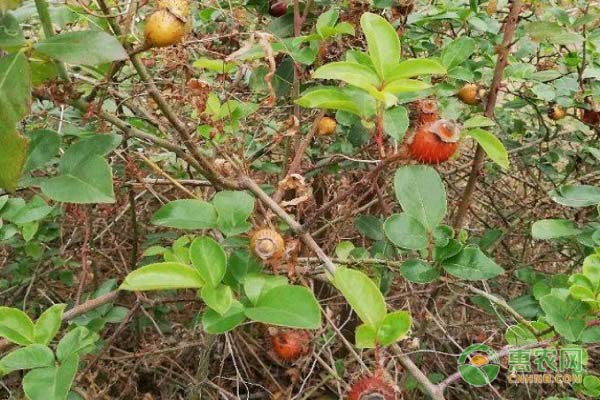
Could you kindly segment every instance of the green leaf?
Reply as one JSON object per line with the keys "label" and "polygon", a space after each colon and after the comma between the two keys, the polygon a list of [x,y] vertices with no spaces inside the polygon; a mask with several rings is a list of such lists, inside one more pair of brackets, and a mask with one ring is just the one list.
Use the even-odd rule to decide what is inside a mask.
{"label": "green leaf", "polygon": [[32,369],[36,368],[52,366],[54,363],[54,354],[46,345],[34,344],[28,346],[16,349],[9,353],[0,360],[0,372],[6,374],[18,370]]}
{"label": "green leaf", "polygon": [[556,331],[565,337],[569,341],[574,342],[578,340],[586,327],[586,323],[585,318],[591,307],[584,302],[569,297],[563,299],[553,294],[548,294],[540,299],[540,305],[545,314],[546,321],[553,326]]}
{"label": "green leaf", "polygon": [[434,267],[427,262],[423,260],[415,259],[411,259],[405,261],[400,268],[400,272],[403,277],[409,281],[412,282],[423,284],[429,283],[439,278],[440,274],[437,268]]}
{"label": "green leaf", "polygon": [[371,68],[360,64],[344,61],[338,62],[331,62],[317,69],[313,74],[313,78],[318,79],[333,79],[340,80],[369,92],[376,91],[381,84],[381,80]]}
{"label": "green leaf", "polygon": [[182,229],[206,229],[215,227],[217,223],[217,214],[215,208],[209,203],[204,201],[192,199],[185,199],[172,201],[161,207],[152,217],[151,222],[156,225]]}
{"label": "green leaf", "polygon": [[96,135],[89,138],[83,139],[72,145],[66,150],[59,164],[59,172],[65,174],[72,173],[82,168],[85,168],[89,160],[97,156],[103,157],[113,151],[121,142],[121,136],[114,134],[106,134],[104,135]]}
{"label": "green leaf", "polygon": [[56,355],[58,360],[62,362],[73,356],[81,356],[89,353],[94,350],[96,343],[100,338],[98,334],[82,326],[78,326],[66,334],[59,342],[56,348]]}
{"label": "green leaf", "polygon": [[206,286],[202,287],[201,292],[201,297],[203,301],[207,304],[207,306],[216,311],[218,314],[223,315],[227,312],[232,304],[233,300],[233,293],[230,287],[224,285],[220,285],[216,287]]}
{"label": "green leaf", "polygon": [[386,109],[384,112],[384,118],[383,125],[385,133],[400,143],[403,139],[405,134],[408,129],[409,125],[409,121],[408,112],[406,108],[402,106],[397,106],[395,107]]}
{"label": "green leaf", "polygon": [[440,62],[430,59],[422,58],[420,59],[410,59],[402,61],[396,66],[391,74],[388,78],[389,83],[390,82],[396,79],[407,78],[411,78],[419,76],[431,75],[446,74],[446,69]]}
{"label": "green leaf", "polygon": [[385,19],[375,14],[367,12],[362,15],[360,22],[362,28],[367,42],[368,51],[374,66],[379,75],[383,80],[387,80],[393,73],[399,62],[400,54],[400,41],[396,32],[392,25]]}
{"label": "green leaf", "polygon": [[205,69],[219,73],[227,73],[231,71],[236,67],[236,63],[227,62],[220,60],[211,59],[204,57],[202,57],[193,62],[193,67],[201,69]]}
{"label": "green leaf", "polygon": [[[16,190],[25,160],[28,148],[28,139],[20,136],[14,128],[7,128],[5,132],[1,132],[3,128],[0,122],[0,187],[10,192]],[[0,96],[0,108],[3,99]]]}
{"label": "green leaf", "polygon": [[316,29],[321,37],[325,37],[324,28],[330,27],[334,27],[338,19],[339,14],[337,10],[333,8],[319,15],[316,24]]}
{"label": "green leaf", "polygon": [[362,215],[357,217],[354,221],[354,227],[363,235],[373,240],[377,241],[384,240],[385,238],[383,230],[383,223],[381,219],[377,217],[369,215]]}
{"label": "green leaf", "polygon": [[534,41],[550,43],[554,45],[563,45],[578,44],[582,42],[583,38],[579,35],[573,32],[568,31],[567,29],[554,22],[542,21],[534,21],[529,23],[525,26],[525,30]]}
{"label": "green leaf", "polygon": [[358,348],[375,348],[376,346],[377,332],[375,328],[367,324],[361,324],[356,328],[355,333],[355,346]]}
{"label": "green leaf", "polygon": [[165,262],[147,265],[129,273],[119,288],[121,290],[139,291],[180,289],[189,288],[201,288],[205,283],[197,270],[184,264],[172,262]]}
{"label": "green leaf", "polygon": [[213,239],[207,236],[203,236],[194,240],[190,246],[189,250],[191,262],[207,285],[213,287],[217,287],[225,275],[227,264],[226,254],[220,245]]}
{"label": "green leaf", "polygon": [[477,115],[473,117],[464,122],[463,126],[464,128],[468,128],[489,127],[497,125],[494,121],[484,116],[480,115]]}
{"label": "green leaf", "polygon": [[125,60],[128,56],[123,47],[119,42],[116,37],[102,31],[89,31],[81,31],[69,32],[61,34],[40,41],[33,47],[39,52],[60,61],[71,64],[96,65],[107,63],[113,61]]}
{"label": "green leaf", "polygon": [[377,331],[377,339],[378,343],[384,346],[388,346],[401,339],[409,332],[412,322],[410,313],[405,311],[396,311],[386,315],[386,316],[380,325]]}
{"label": "green leaf", "polygon": [[532,237],[536,239],[541,239],[546,240],[574,236],[580,234],[581,232],[572,221],[564,219],[546,219],[537,221],[532,226]]}
{"label": "green leaf", "polygon": [[9,341],[24,346],[34,343],[34,325],[30,318],[23,312],[15,308],[5,307],[0,307],[0,336],[5,338]]}
{"label": "green leaf", "polygon": [[588,375],[583,378],[583,393],[591,397],[595,398],[600,397],[600,378],[592,375]]}
{"label": "green leaf", "polygon": [[333,87],[321,87],[323,88],[313,89],[306,92],[299,98],[294,103],[306,108],[318,108],[340,110],[349,112],[356,115],[361,116],[361,111],[358,106],[354,101],[352,97],[345,93],[341,88]]}
{"label": "green leaf", "polygon": [[67,304],[55,304],[42,313],[35,323],[34,328],[34,341],[39,344],[48,345],[57,333],[60,327],[64,310]]}
{"label": "green leaf", "polygon": [[277,275],[270,275],[259,273],[249,273],[245,278],[243,284],[244,288],[244,292],[252,304],[256,305],[261,295],[273,288],[279,286],[287,285],[288,281],[286,277]]}
{"label": "green leaf", "polygon": [[42,167],[55,156],[58,151],[60,144],[60,139],[58,133],[54,131],[42,129],[33,131],[27,133],[27,136],[30,140],[28,155],[23,170],[26,171],[30,171],[38,169]]}
{"label": "green leaf", "polygon": [[343,267],[337,269],[332,281],[336,287],[342,294],[363,323],[367,324],[375,328],[381,323],[387,314],[387,310],[384,298],[381,292],[375,283],[366,275],[358,270],[354,270]]}
{"label": "green leaf", "polygon": [[263,323],[294,328],[311,329],[317,329],[321,323],[320,307],[312,292],[306,288],[301,286],[285,285],[283,286],[278,286],[269,290],[262,295],[254,307],[245,309],[245,314],[249,319]]}
{"label": "green leaf", "polygon": [[499,266],[491,259],[486,256],[479,248],[473,247],[467,247],[455,256],[443,261],[442,266],[448,273],[456,277],[466,280],[485,280],[493,278],[505,272],[504,269]]}
{"label": "green leaf", "polygon": [[[24,118],[29,112],[31,100],[31,73],[28,61],[23,52],[14,53],[0,58],[0,138],[4,138],[8,133],[12,132],[18,122]],[[0,159],[4,158],[5,154],[2,152]],[[0,146],[2,150],[5,146]]]}
{"label": "green leaf", "polygon": [[441,58],[442,64],[449,70],[453,67],[459,66],[474,54],[476,45],[474,39],[467,37],[462,37],[451,42],[443,48]]}
{"label": "green leaf", "polygon": [[21,28],[18,20],[12,13],[8,12],[3,15],[0,11],[0,48],[17,48],[23,46],[25,43],[25,39]]}
{"label": "green leaf", "polygon": [[571,207],[583,207],[597,205],[600,201],[600,187],[588,185],[566,185],[550,192],[550,196],[552,200],[559,204]]}
{"label": "green leaf", "polygon": [[446,192],[440,176],[432,167],[426,166],[406,166],[397,169],[394,179],[394,188],[396,196],[405,213],[419,221],[423,225],[430,231],[440,224],[444,217],[446,212]]}
{"label": "green leaf", "polygon": [[217,226],[226,236],[234,236],[246,232],[251,229],[251,224],[246,221],[254,210],[254,198],[246,192],[240,191],[219,191],[211,201],[217,213]]}
{"label": "green leaf", "polygon": [[389,240],[395,245],[402,248],[417,250],[427,248],[428,242],[426,229],[419,221],[405,213],[391,215],[384,223],[384,231]]}
{"label": "green leaf", "polygon": [[202,317],[202,323],[204,331],[210,334],[221,334],[230,331],[242,323],[246,318],[244,311],[244,306],[237,300],[234,299],[229,309],[224,315],[220,315],[215,311],[211,309],[206,310]]}
{"label": "green leaf", "polygon": [[4,218],[8,221],[12,222],[19,225],[27,224],[27,223],[43,219],[45,217],[53,210],[53,207],[46,204],[46,202],[39,196],[35,195],[26,205],[22,207],[15,213],[11,215],[5,215]]}
{"label": "green leaf", "polygon": [[73,356],[65,360],[58,366],[54,366],[35,369],[27,373],[23,379],[23,389],[26,395],[29,400],[65,400],[69,392],[77,371],[79,362],[79,357]]}
{"label": "green leaf", "polygon": [[115,200],[112,182],[112,171],[110,166],[105,159],[100,156],[95,155],[89,159],[77,169],[59,176],[43,181],[41,187],[43,193],[55,201],[81,204],[98,203],[114,203]]}
{"label": "green leaf", "polygon": [[396,95],[421,91],[427,89],[431,87],[431,85],[425,82],[417,80],[411,79],[407,79],[399,78],[401,79],[396,79],[386,84],[383,90],[386,92]]}
{"label": "green leaf", "polygon": [[504,169],[508,169],[509,163],[508,152],[500,140],[496,136],[489,132],[478,128],[476,128],[468,131],[469,136],[473,137],[481,146],[488,156],[492,160]]}

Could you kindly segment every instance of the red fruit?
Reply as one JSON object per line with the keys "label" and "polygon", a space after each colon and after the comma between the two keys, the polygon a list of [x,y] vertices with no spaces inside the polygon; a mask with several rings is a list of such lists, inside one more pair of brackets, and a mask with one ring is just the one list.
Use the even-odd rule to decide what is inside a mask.
{"label": "red fruit", "polygon": [[281,360],[288,361],[293,361],[304,355],[308,354],[310,350],[310,335],[305,330],[276,330],[271,336],[271,342],[274,351]]}
{"label": "red fruit", "polygon": [[287,10],[287,2],[284,0],[278,0],[274,1],[270,1],[270,5],[269,14],[274,17],[280,17],[286,14]]}
{"label": "red fruit", "polygon": [[594,125],[596,125],[600,123],[600,113],[599,111],[589,110],[585,110],[584,108],[582,115],[582,121],[587,124]]}
{"label": "red fruit", "polygon": [[422,163],[429,164],[437,164],[446,161],[454,154],[458,147],[459,131],[455,124],[444,119],[440,119],[432,123],[422,125],[415,134],[412,140],[408,145],[409,151],[412,158]]}
{"label": "red fruit", "polygon": [[383,400],[396,400],[396,391],[380,374],[374,374],[376,375],[362,377],[355,381],[347,397],[347,400],[368,400],[372,399]]}

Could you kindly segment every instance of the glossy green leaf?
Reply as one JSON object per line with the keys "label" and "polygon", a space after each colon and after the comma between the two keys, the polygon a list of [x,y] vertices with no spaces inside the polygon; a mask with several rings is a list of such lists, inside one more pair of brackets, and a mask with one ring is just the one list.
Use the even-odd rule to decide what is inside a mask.
{"label": "glossy green leaf", "polygon": [[30,318],[25,313],[18,309],[7,307],[0,307],[0,337],[4,337],[11,342],[24,346],[34,343],[34,325]]}
{"label": "glossy green leaf", "polygon": [[219,334],[227,332],[233,329],[242,323],[246,318],[244,311],[244,307],[238,300],[233,300],[233,301],[227,312],[223,315],[219,315],[216,311],[210,309],[206,310],[202,317],[202,323],[204,331],[210,334]]}
{"label": "glossy green leaf", "polygon": [[490,127],[496,125],[495,121],[492,120],[484,116],[480,115],[477,115],[473,117],[464,122],[463,127],[466,128]]}
{"label": "glossy green leaf", "polygon": [[445,46],[442,50],[441,60],[443,65],[449,70],[452,68],[460,65],[468,59],[474,54],[476,45],[474,39],[464,36],[451,42]]}
{"label": "glossy green leaf", "polygon": [[261,295],[273,288],[279,286],[287,285],[288,281],[286,277],[277,275],[269,275],[261,273],[253,273],[246,275],[243,284],[244,292],[252,304],[256,305]]}
{"label": "glossy green leaf", "polygon": [[214,72],[221,73],[227,73],[231,71],[236,67],[236,63],[227,62],[217,59],[211,59],[204,57],[202,57],[193,62],[193,67],[200,69],[206,69]]}
{"label": "glossy green leaf", "polygon": [[217,214],[214,206],[207,202],[193,199],[183,199],[169,202],[158,210],[152,217],[151,222],[156,225],[182,229],[206,229],[215,227],[217,223]]}
{"label": "glossy green leaf", "polygon": [[129,273],[120,287],[120,290],[140,291],[155,290],[163,290],[192,288],[199,288],[203,286],[204,282],[199,272],[195,269],[187,265],[173,262],[166,262],[147,265]]}
{"label": "glossy green leaf", "polygon": [[194,240],[189,248],[190,258],[193,265],[199,273],[203,280],[208,286],[215,287],[219,285],[225,274],[227,265],[227,260],[226,255],[222,247],[213,239],[207,236],[203,236]]}
{"label": "glossy green leaf", "polygon": [[386,316],[387,310],[384,298],[381,292],[375,283],[366,275],[359,271],[343,267],[339,267],[336,271],[333,281],[334,285],[340,291],[362,322],[376,328]]}
{"label": "glossy green leaf", "polygon": [[481,146],[488,156],[492,160],[504,169],[508,169],[509,163],[508,152],[500,140],[496,136],[489,132],[478,128],[476,128],[468,131],[469,136],[473,137]]}
{"label": "glossy green leaf", "polygon": [[446,193],[445,188],[439,175],[432,167],[426,166],[406,166],[397,169],[394,179],[394,188],[396,196],[405,213],[414,218],[431,231],[440,224],[444,217],[446,212]]}
{"label": "glossy green leaf", "polygon": [[377,339],[378,343],[384,346],[388,346],[401,339],[407,335],[411,327],[412,321],[410,313],[405,311],[396,311],[386,315],[386,316],[380,325],[377,331]]}
{"label": "glossy green leaf", "polygon": [[396,95],[407,93],[422,91],[431,87],[431,85],[425,82],[413,79],[407,79],[399,78],[401,79],[396,79],[386,84],[383,90],[386,92]]}
{"label": "glossy green leaf", "polygon": [[396,32],[392,25],[385,19],[378,15],[367,12],[362,15],[360,23],[367,42],[368,51],[374,66],[380,77],[385,80],[392,75],[399,62],[400,56],[400,41]]}
{"label": "glossy green leaf", "polygon": [[57,333],[61,325],[63,313],[66,306],[66,304],[55,304],[43,312],[36,321],[34,327],[34,341],[39,344],[48,345]]}
{"label": "glossy green leaf", "polygon": [[354,101],[352,97],[345,93],[341,88],[333,87],[325,87],[317,89],[313,89],[306,92],[299,98],[294,103],[306,108],[318,108],[338,110],[346,111],[359,116],[361,115],[361,111],[358,106]]}
{"label": "glossy green leaf", "polygon": [[206,303],[206,305],[221,315],[225,315],[225,314],[229,309],[232,304],[233,300],[233,293],[230,287],[224,285],[220,285],[216,287],[206,286],[202,287],[201,292],[200,291],[202,300]]}
{"label": "glossy green leaf", "polygon": [[409,122],[408,111],[405,107],[401,106],[397,106],[395,107],[389,108],[384,111],[384,120],[383,125],[385,133],[399,142],[402,141],[409,126]]}
{"label": "glossy green leaf", "polygon": [[71,64],[96,65],[107,63],[113,61],[126,60],[127,54],[124,49],[115,36],[102,31],[89,31],[78,31],[63,33],[40,41],[34,46],[37,51],[48,56],[63,62]]}
{"label": "glossy green leaf", "polygon": [[477,247],[467,247],[455,256],[443,261],[442,266],[448,273],[456,277],[466,280],[485,280],[493,278],[505,272],[504,269],[497,265],[493,260],[489,258]]}
{"label": "glossy green leaf", "polygon": [[546,219],[537,221],[532,226],[532,237],[536,239],[542,239],[547,240],[574,236],[580,234],[581,232],[572,221],[564,219]]}
{"label": "glossy green leaf", "polygon": [[320,307],[312,292],[306,288],[301,286],[286,285],[273,288],[264,293],[259,299],[254,307],[245,309],[245,315],[252,320],[268,324],[295,328],[312,329],[317,329],[321,323]]}
{"label": "glossy green leaf", "polygon": [[225,235],[230,236],[241,234],[246,232],[251,229],[251,224],[247,222],[254,209],[254,198],[246,192],[240,191],[220,191],[215,195],[211,201],[217,213],[217,226]]}
{"label": "glossy green leaf", "polygon": [[23,389],[26,395],[29,400],[65,400],[69,392],[77,371],[80,358],[74,355],[63,361],[60,365],[35,369],[27,373],[23,379]]}
{"label": "glossy green leaf", "polygon": [[373,327],[367,324],[361,324],[356,328],[355,333],[355,346],[358,348],[375,348],[376,346],[377,334],[377,330]]}
{"label": "glossy green leaf", "polygon": [[384,223],[384,231],[389,240],[395,245],[402,248],[417,250],[427,248],[428,244],[428,236],[426,228],[417,220],[405,213],[391,215]]}
{"label": "glossy green leaf", "polygon": [[418,59],[410,59],[402,61],[394,68],[392,73],[388,78],[389,83],[390,82],[397,79],[419,77],[417,76],[434,75],[439,75],[446,74],[446,68],[439,62],[435,60],[423,58]]}
{"label": "glossy green leaf", "polygon": [[0,374],[2,373],[6,374],[18,370],[32,369],[36,368],[52,366],[54,363],[54,354],[46,345],[34,344],[25,347],[19,348],[10,352],[0,360]]}
{"label": "glossy green leaf", "polygon": [[332,62],[318,68],[313,74],[313,78],[318,79],[334,79],[342,81],[368,91],[377,90],[381,83],[380,79],[372,69],[366,66],[351,62],[341,61],[339,62]]}
{"label": "glossy green leaf", "polygon": [[82,326],[78,326],[67,333],[59,342],[56,348],[56,356],[59,361],[63,362],[73,356],[82,356],[91,352],[94,350],[96,343],[100,338],[98,334]]}
{"label": "glossy green leaf", "polygon": [[339,13],[336,9],[332,8],[332,9],[320,14],[317,19],[315,27],[320,36],[322,37],[326,36],[324,29],[328,27],[334,27],[338,19]]}
{"label": "glossy green leaf", "polygon": [[439,278],[440,276],[439,270],[427,262],[423,260],[415,259],[411,259],[405,261],[400,268],[400,272],[403,277],[409,281],[412,282],[423,284],[429,283]]}

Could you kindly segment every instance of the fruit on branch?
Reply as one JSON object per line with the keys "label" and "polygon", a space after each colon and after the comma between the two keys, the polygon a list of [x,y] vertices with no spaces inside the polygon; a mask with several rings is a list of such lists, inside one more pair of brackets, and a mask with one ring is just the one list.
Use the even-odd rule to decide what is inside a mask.
{"label": "fruit on branch", "polygon": [[310,336],[307,331],[303,330],[282,329],[276,328],[269,328],[269,334],[272,347],[278,358],[284,361],[294,361],[303,356],[309,354],[310,350]]}
{"label": "fruit on branch", "polygon": [[330,117],[324,116],[318,122],[317,131],[316,133],[320,136],[325,136],[333,134],[336,130],[337,124],[336,120]]}
{"label": "fruit on branch", "polygon": [[189,0],[158,0],[158,7],[160,10],[165,9],[167,10],[180,19],[186,21],[190,17],[191,13],[190,7]]}
{"label": "fruit on branch", "polygon": [[555,104],[552,104],[549,109],[548,112],[548,117],[555,121],[557,121],[563,119],[566,115],[566,111],[561,107]]}
{"label": "fruit on branch", "polygon": [[418,100],[411,104],[411,118],[415,125],[415,126],[419,126],[432,123],[439,119],[439,115],[437,106],[436,102],[432,99],[424,99],[422,100]]}
{"label": "fruit on branch", "polygon": [[437,164],[448,160],[457,150],[460,137],[460,132],[456,124],[450,121],[444,119],[440,119],[432,123],[421,125],[409,141],[408,146],[409,152],[412,158],[422,163],[429,164]]}
{"label": "fruit on branch", "polygon": [[583,109],[582,114],[582,121],[587,124],[592,125],[598,125],[600,122],[600,111],[591,110]]}
{"label": "fruit on branch", "polygon": [[348,392],[347,400],[396,400],[396,392],[393,386],[385,380],[379,372],[374,375],[361,377],[354,382],[349,393]]}
{"label": "fruit on branch", "polygon": [[145,37],[146,45],[150,47],[168,47],[181,41],[185,35],[186,31],[186,21],[179,18],[168,10],[166,9],[162,9],[153,13],[147,20],[145,30]]}
{"label": "fruit on branch", "polygon": [[286,14],[287,10],[287,1],[285,0],[270,0],[269,3],[269,14],[274,17],[280,17]]}
{"label": "fruit on branch", "polygon": [[466,104],[471,105],[475,105],[479,104],[486,95],[487,94],[486,90],[480,87],[476,84],[471,83],[467,83],[461,87],[457,94],[460,100]]}
{"label": "fruit on branch", "polygon": [[250,248],[255,255],[263,260],[276,260],[282,257],[285,248],[285,244],[283,238],[277,231],[269,228],[265,228],[257,231],[252,235],[250,242]]}
{"label": "fruit on branch", "polygon": [[496,15],[498,3],[497,5],[497,0],[489,0],[486,9],[486,13],[491,16],[495,14]]}

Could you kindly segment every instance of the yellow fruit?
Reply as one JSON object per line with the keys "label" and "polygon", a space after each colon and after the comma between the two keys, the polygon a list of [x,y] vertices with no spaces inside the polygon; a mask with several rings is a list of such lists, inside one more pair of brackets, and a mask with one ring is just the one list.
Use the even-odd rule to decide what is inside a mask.
{"label": "yellow fruit", "polygon": [[471,364],[478,367],[481,366],[485,365],[489,363],[489,359],[485,356],[480,354],[477,354],[473,356],[470,361]]}
{"label": "yellow fruit", "polygon": [[487,14],[491,16],[492,15],[494,15],[497,11],[497,0],[489,0],[486,10]]}
{"label": "yellow fruit", "polygon": [[146,45],[147,44],[153,47],[165,47],[170,46],[181,41],[185,35],[186,29],[186,24],[169,11],[165,9],[162,9],[153,13],[148,19],[146,23],[145,34]]}
{"label": "yellow fruit", "polygon": [[158,9],[165,9],[169,11],[177,17],[184,21],[191,15],[190,5],[188,0],[158,0]]}
{"label": "yellow fruit", "polygon": [[548,111],[548,116],[553,120],[557,121],[563,119],[566,115],[566,111],[562,108],[556,105],[552,105]]}
{"label": "yellow fruit", "polygon": [[336,120],[330,117],[324,117],[319,120],[317,130],[317,134],[321,136],[330,135],[334,133],[336,129],[337,125],[337,124]]}
{"label": "yellow fruit", "polygon": [[457,95],[460,99],[462,101],[466,104],[471,105],[476,105],[480,103],[483,96],[485,96],[485,90],[479,88],[476,84],[468,83],[463,86],[459,91]]}
{"label": "yellow fruit", "polygon": [[251,236],[250,247],[255,255],[264,260],[281,258],[284,252],[285,246],[284,240],[280,234],[274,230],[268,228],[264,228],[257,231]]}

